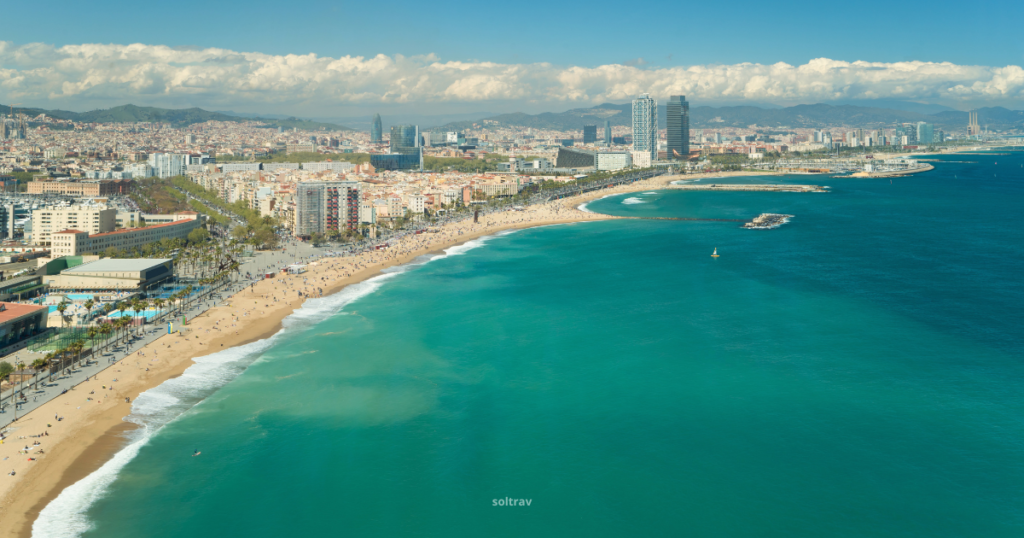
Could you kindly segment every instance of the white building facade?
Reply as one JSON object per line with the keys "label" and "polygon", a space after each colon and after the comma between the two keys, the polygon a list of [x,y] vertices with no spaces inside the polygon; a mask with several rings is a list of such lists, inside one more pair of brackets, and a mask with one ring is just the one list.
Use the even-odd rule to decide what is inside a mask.
{"label": "white building facade", "polygon": [[618,170],[632,166],[632,154],[624,152],[600,152],[596,154],[595,162],[596,169],[600,171],[609,171]]}
{"label": "white building facade", "polygon": [[32,240],[35,244],[44,245],[50,245],[52,238],[52,234],[66,230],[71,229],[93,234],[98,234],[115,230],[117,213],[116,209],[109,209],[104,206],[70,206],[72,207],[40,209],[32,212]]}
{"label": "white building facade", "polygon": [[174,154],[159,153],[155,153],[148,156],[148,164],[152,169],[152,175],[161,178],[167,178],[186,174],[187,156]]}

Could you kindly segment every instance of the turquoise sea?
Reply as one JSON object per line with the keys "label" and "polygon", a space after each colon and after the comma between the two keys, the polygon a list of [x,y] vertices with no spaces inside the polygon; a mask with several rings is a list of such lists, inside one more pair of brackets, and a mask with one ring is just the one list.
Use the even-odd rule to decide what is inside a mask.
{"label": "turquoise sea", "polygon": [[[734,222],[635,220],[544,227],[499,235],[306,304],[274,338],[205,358],[185,375],[139,397],[130,419],[146,426],[112,462],[66,491],[44,510],[33,529],[36,537],[406,536],[433,537],[695,536],[700,537],[1021,537],[1024,531],[1024,154],[948,156],[932,172],[888,181],[808,176],[733,179],[729,181],[818,183],[831,186],[830,194],[661,191],[604,198],[587,209],[621,215],[748,219],[764,211],[793,214],[793,221],[775,230],[751,231]],[[505,498],[530,500],[530,506],[494,506]]]}

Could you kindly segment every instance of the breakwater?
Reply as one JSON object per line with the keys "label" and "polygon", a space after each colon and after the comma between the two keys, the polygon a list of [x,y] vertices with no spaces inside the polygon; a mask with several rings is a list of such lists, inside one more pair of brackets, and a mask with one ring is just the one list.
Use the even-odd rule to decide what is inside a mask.
{"label": "breakwater", "polygon": [[828,187],[816,185],[796,184],[686,184],[680,185],[672,184],[667,188],[678,190],[707,191],[743,191],[766,192],[828,192]]}
{"label": "breakwater", "polygon": [[742,227],[749,229],[772,229],[777,228],[786,223],[794,216],[792,215],[767,213],[763,213],[746,224]]}

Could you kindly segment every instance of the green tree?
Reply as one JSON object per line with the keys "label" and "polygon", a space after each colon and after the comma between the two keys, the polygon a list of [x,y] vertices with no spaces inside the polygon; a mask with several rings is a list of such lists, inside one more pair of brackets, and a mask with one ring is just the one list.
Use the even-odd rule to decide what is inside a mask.
{"label": "green tree", "polygon": [[8,362],[0,362],[0,380],[8,379],[8,376],[16,369]]}
{"label": "green tree", "polygon": [[204,228],[197,228],[188,233],[188,239],[191,243],[195,244],[199,244],[205,242],[210,236],[209,232]]}
{"label": "green tree", "polygon": [[264,249],[268,249],[276,247],[277,243],[277,237],[273,230],[266,227],[256,229],[252,239],[255,245]]}

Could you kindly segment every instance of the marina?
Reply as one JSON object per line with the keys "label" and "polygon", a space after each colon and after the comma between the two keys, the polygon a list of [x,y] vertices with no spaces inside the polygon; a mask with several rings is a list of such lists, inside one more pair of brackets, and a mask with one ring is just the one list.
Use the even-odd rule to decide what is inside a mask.
{"label": "marina", "polygon": [[874,168],[866,167],[865,171],[855,173],[849,176],[832,176],[835,177],[874,178],[900,177],[921,172],[926,172],[934,169],[934,166],[926,163],[921,163],[921,165],[916,167],[891,169],[885,168]]}

